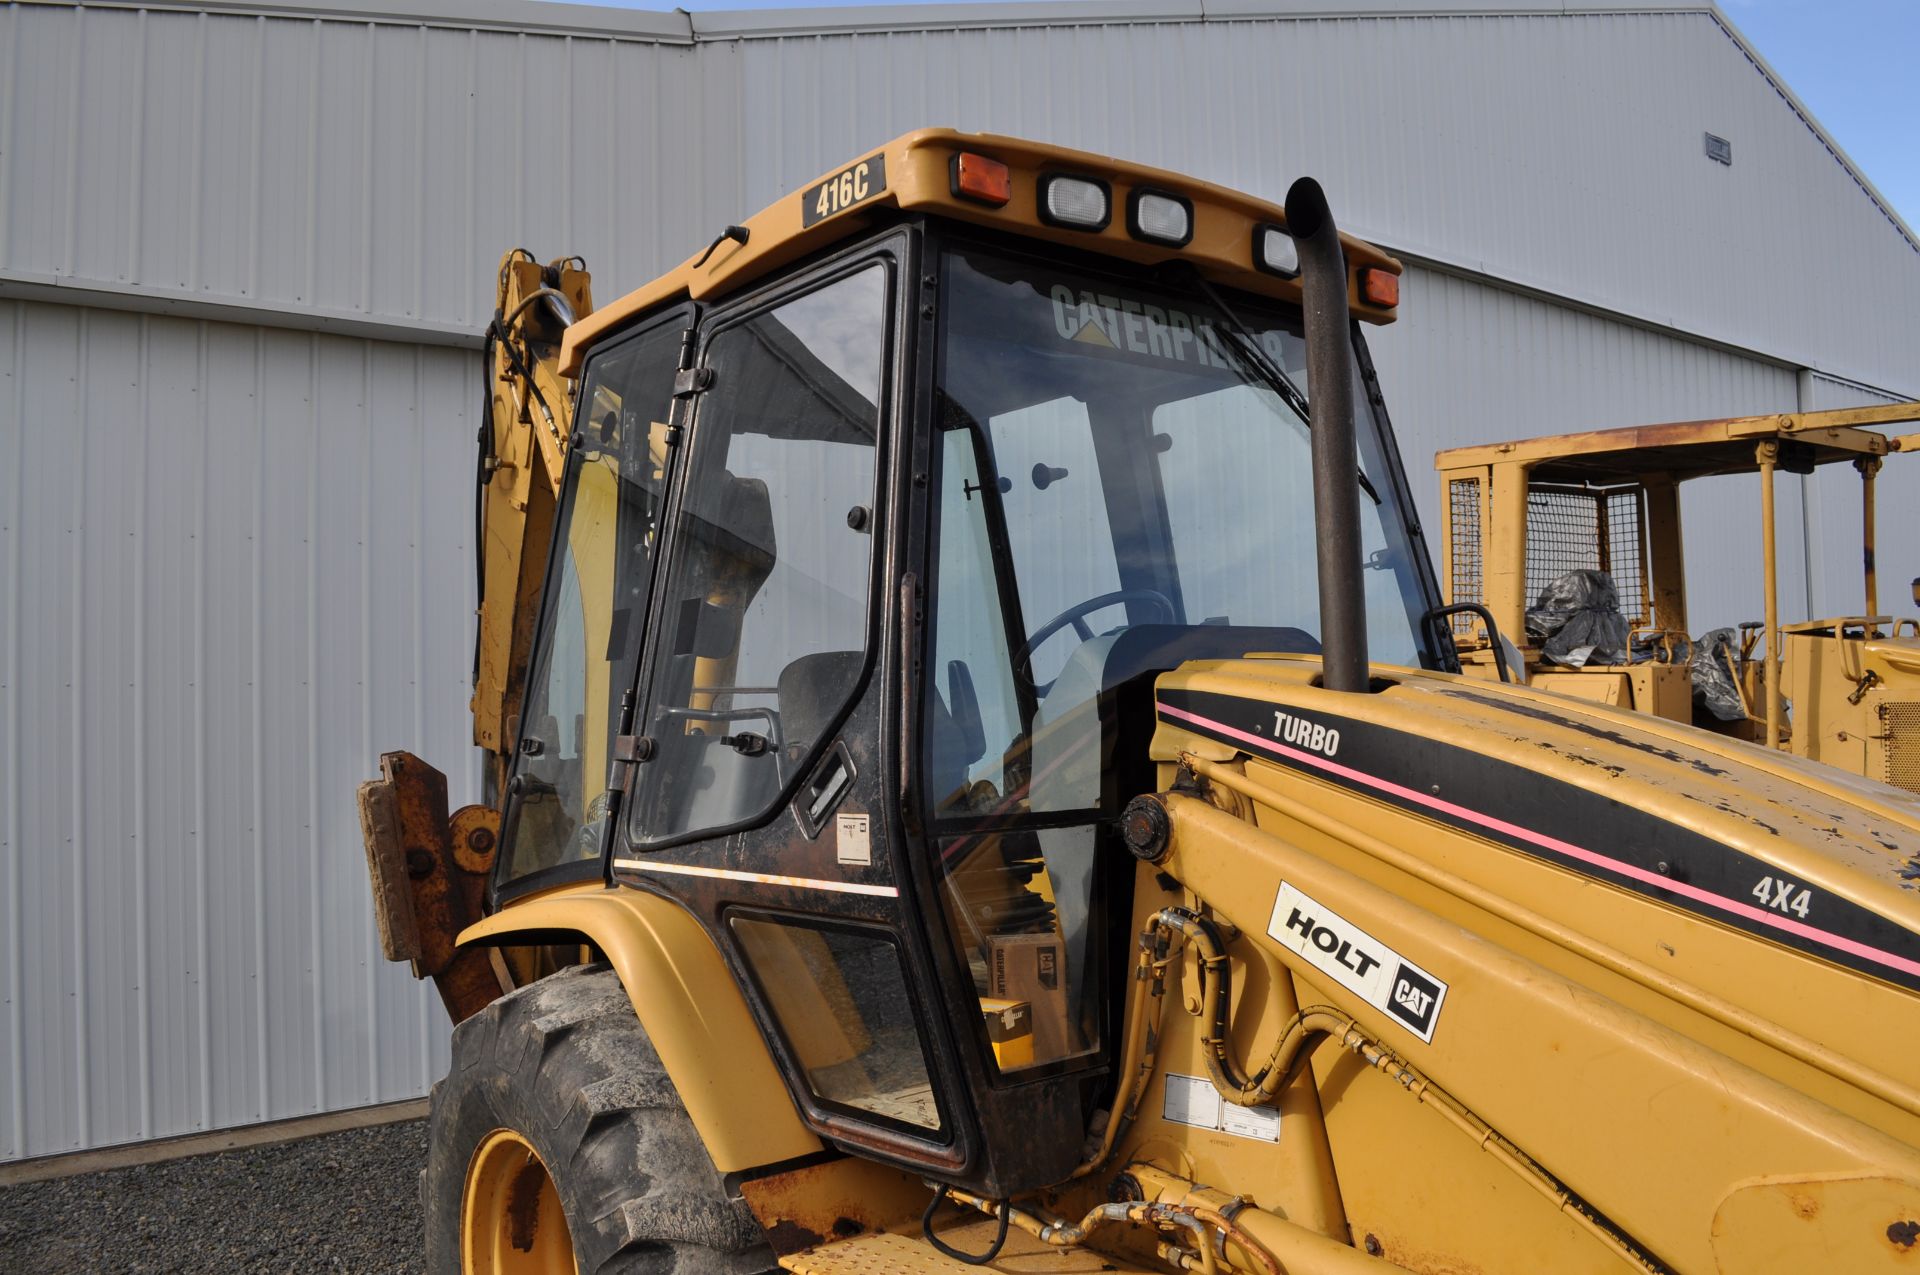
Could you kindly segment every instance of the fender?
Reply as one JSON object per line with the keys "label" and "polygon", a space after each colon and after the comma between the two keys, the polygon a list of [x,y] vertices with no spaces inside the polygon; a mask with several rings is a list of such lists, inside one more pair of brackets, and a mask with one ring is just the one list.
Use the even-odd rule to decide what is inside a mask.
{"label": "fender", "polygon": [[461,932],[459,946],[509,944],[514,936],[567,931],[584,935],[610,962],[716,1168],[724,1175],[817,1153],[823,1145],[804,1124],[734,978],[711,939],[691,915],[669,900],[634,889],[608,889],[595,884],[573,887],[514,904]]}

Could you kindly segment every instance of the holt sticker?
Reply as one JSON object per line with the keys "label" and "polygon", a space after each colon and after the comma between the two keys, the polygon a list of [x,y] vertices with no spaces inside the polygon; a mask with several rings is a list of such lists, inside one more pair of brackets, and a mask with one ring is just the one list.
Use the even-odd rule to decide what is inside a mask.
{"label": "holt sticker", "polygon": [[1424,1042],[1430,1043],[1445,999],[1448,985],[1343,917],[1310,898],[1287,882],[1281,884],[1268,929],[1270,936],[1305,958],[1310,964],[1402,1025]]}

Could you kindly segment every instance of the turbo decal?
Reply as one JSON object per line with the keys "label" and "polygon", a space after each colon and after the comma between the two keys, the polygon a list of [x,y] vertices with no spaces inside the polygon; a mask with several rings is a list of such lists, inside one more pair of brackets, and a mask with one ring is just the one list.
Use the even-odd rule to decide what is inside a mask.
{"label": "turbo decal", "polygon": [[1274,719],[1273,738],[1304,749],[1331,757],[1338,752],[1340,734],[1338,730],[1276,709],[1273,714]]}
{"label": "turbo decal", "polygon": [[1362,721],[1316,714],[1310,721],[1338,733],[1345,753],[1341,762],[1275,738],[1272,704],[1215,693],[1166,690],[1158,693],[1156,709],[1163,720],[1583,875],[1915,991],[1920,991],[1920,934],[1859,904],[1830,895],[1816,896],[1796,880],[1782,896],[1780,869],[1764,860],[1603,795],[1475,752]]}

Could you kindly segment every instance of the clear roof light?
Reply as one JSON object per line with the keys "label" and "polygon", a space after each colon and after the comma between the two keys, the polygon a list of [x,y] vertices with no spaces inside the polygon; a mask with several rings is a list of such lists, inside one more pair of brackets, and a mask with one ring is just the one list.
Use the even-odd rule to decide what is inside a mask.
{"label": "clear roof light", "polygon": [[1258,264],[1267,271],[1289,277],[1297,276],[1299,269],[1297,244],[1291,235],[1278,227],[1265,226],[1260,229],[1258,248]]}
{"label": "clear roof light", "polygon": [[1192,213],[1185,201],[1172,196],[1150,192],[1141,192],[1135,196],[1133,206],[1134,234],[1140,238],[1175,245],[1185,244],[1192,236]]}
{"label": "clear roof light", "polygon": [[1108,192],[1102,184],[1088,179],[1058,176],[1046,181],[1043,192],[1043,206],[1048,220],[1060,224],[1090,229],[1101,229],[1109,221]]}

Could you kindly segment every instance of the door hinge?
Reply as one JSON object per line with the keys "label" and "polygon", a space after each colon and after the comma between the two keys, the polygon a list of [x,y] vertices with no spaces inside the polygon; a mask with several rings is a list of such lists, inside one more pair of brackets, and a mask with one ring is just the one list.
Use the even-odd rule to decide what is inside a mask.
{"label": "door hinge", "polygon": [[609,790],[624,790],[628,776],[634,767],[651,759],[655,750],[655,742],[651,737],[623,734],[616,736],[613,746],[613,758],[609,770]]}
{"label": "door hinge", "polygon": [[710,367],[684,368],[677,372],[674,385],[674,398],[685,398],[704,391],[710,387],[715,379],[713,371]]}

